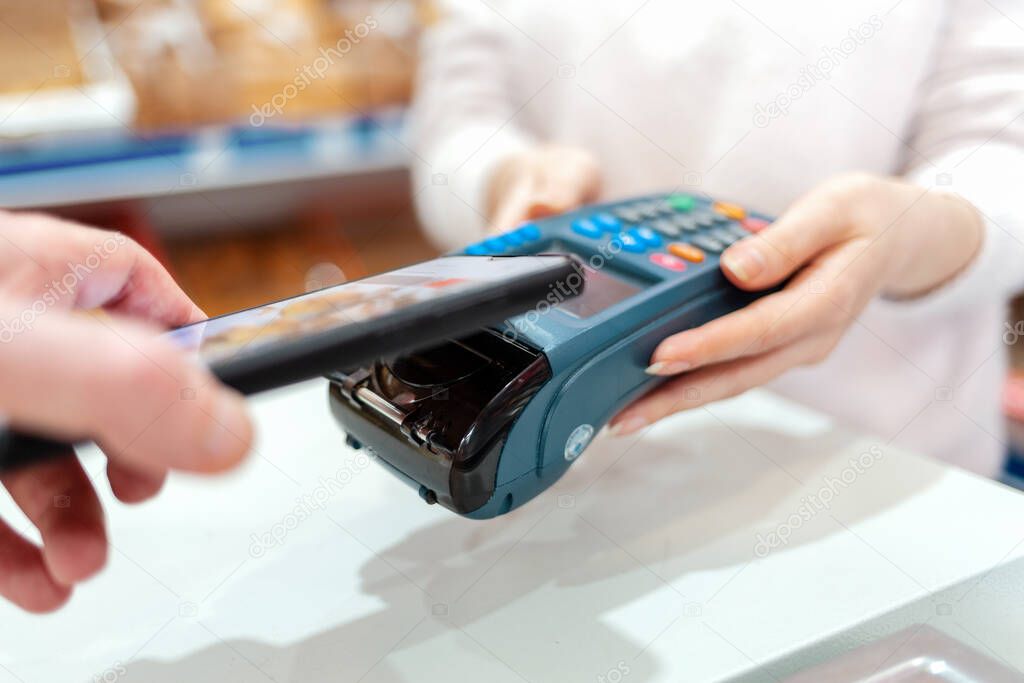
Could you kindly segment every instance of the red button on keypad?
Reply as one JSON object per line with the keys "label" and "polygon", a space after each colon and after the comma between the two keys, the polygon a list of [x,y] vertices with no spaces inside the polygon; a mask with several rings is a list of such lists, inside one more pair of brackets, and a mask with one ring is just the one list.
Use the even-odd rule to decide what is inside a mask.
{"label": "red button on keypad", "polygon": [[741,223],[745,229],[752,233],[757,233],[769,226],[770,222],[760,219],[752,217],[746,217]]}
{"label": "red button on keypad", "polygon": [[669,254],[659,252],[653,254],[649,257],[651,262],[661,267],[674,272],[682,272],[688,267],[685,261]]}

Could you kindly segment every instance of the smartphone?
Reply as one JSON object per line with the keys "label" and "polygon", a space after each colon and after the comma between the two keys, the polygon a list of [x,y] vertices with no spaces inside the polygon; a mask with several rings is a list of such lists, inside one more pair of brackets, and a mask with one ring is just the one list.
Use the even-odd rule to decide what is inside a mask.
{"label": "smartphone", "polygon": [[[183,349],[198,356],[221,381],[247,395],[320,376],[342,367],[366,363],[382,355],[418,350],[449,338],[493,324],[546,302],[551,289],[558,286],[561,297],[575,296],[583,292],[585,277],[583,267],[575,258],[560,253],[523,256],[448,256],[189,325],[167,332],[166,337]],[[0,472],[68,453],[68,444],[0,428]]]}
{"label": "smartphone", "polygon": [[391,353],[413,351],[494,323],[538,305],[559,284],[573,295],[581,293],[584,280],[580,264],[567,254],[521,256],[447,256],[178,328],[165,335],[174,343],[203,360],[221,381],[247,395],[321,376],[340,367],[360,364]]}

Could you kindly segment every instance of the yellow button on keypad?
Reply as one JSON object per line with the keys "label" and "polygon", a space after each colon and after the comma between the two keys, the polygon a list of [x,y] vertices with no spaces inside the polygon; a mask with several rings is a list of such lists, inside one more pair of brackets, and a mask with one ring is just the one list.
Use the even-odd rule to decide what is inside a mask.
{"label": "yellow button on keypad", "polygon": [[704,251],[690,244],[679,242],[673,242],[668,247],[668,251],[675,256],[694,263],[699,263],[703,261],[705,257]]}
{"label": "yellow button on keypad", "polygon": [[714,206],[714,210],[724,216],[733,220],[740,221],[746,217],[746,212],[743,207],[733,204],[725,202],[715,202]]}

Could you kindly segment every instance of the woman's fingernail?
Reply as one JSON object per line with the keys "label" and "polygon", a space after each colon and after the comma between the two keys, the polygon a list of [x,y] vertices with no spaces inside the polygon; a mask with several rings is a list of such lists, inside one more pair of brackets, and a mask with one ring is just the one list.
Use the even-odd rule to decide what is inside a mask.
{"label": "woman's fingernail", "polygon": [[725,251],[722,256],[722,264],[738,278],[744,281],[751,280],[761,273],[765,267],[765,261],[759,249],[751,245],[744,245]]}
{"label": "woman's fingernail", "polygon": [[216,463],[224,463],[233,462],[239,458],[244,444],[248,443],[251,428],[244,399],[231,392],[222,391],[216,398],[204,446],[207,457]]}
{"label": "woman's fingernail", "polygon": [[641,416],[633,416],[624,419],[614,424],[610,429],[610,434],[616,437],[628,435],[640,430],[647,426],[648,422]]}
{"label": "woman's fingernail", "polygon": [[651,364],[645,371],[648,375],[663,376],[668,376],[680,374],[691,368],[691,363],[684,361],[661,361]]}

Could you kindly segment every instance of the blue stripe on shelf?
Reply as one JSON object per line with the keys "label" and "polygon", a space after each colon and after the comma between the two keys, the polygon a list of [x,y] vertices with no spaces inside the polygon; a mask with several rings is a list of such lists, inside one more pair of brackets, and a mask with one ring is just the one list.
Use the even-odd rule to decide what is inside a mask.
{"label": "blue stripe on shelf", "polygon": [[60,169],[170,156],[180,156],[194,149],[192,139],[184,136],[168,136],[168,137],[142,141],[120,140],[107,143],[71,144],[37,147],[30,150],[0,150],[0,176],[6,176]]}
{"label": "blue stripe on shelf", "polygon": [[[173,159],[187,156],[201,148],[202,133],[160,135],[148,138],[109,137],[100,140],[68,139],[0,146],[0,176],[15,176],[40,172],[96,166],[159,158]],[[296,149],[307,151],[306,146],[324,133],[314,126],[256,128],[238,127],[224,130],[225,141],[234,149],[240,151],[272,150],[277,151]],[[345,121],[345,132],[353,137],[359,147],[366,150],[372,147],[375,139],[385,131],[393,135],[402,128],[402,116],[385,116],[379,117],[359,117]]]}

